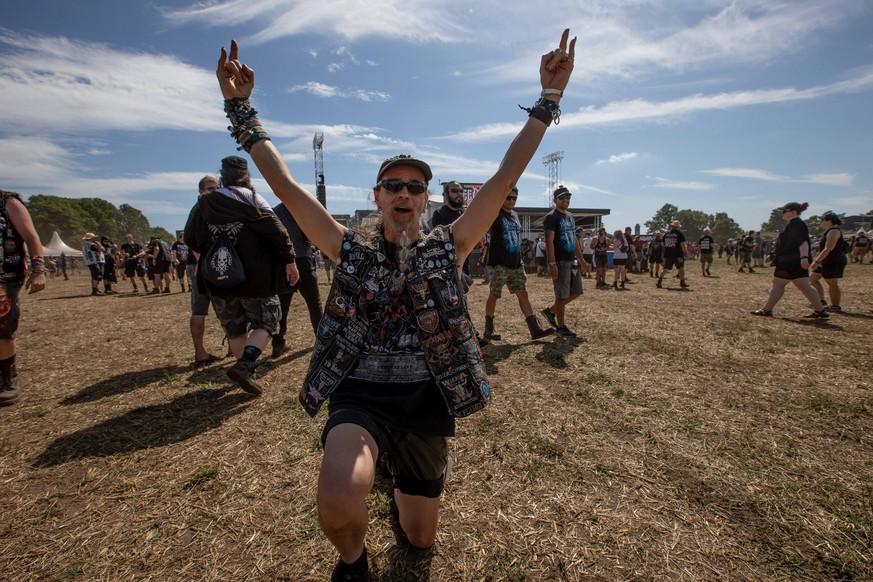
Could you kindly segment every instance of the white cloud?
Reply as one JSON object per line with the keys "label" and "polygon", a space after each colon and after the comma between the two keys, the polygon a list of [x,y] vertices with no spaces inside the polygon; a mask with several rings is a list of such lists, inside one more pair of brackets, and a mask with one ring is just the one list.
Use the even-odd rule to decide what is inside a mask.
{"label": "white cloud", "polygon": [[713,189],[714,185],[710,183],[691,181],[679,181],[658,177],[654,177],[655,184],[653,184],[653,187],[658,188],[680,190],[707,191]]}
{"label": "white cloud", "polygon": [[620,163],[626,161],[631,160],[637,157],[639,155],[635,152],[629,152],[615,155],[611,155],[608,159],[600,160],[596,162],[597,165],[610,164]]}
{"label": "white cloud", "polygon": [[852,186],[855,176],[854,174],[844,173],[821,173],[801,177],[800,181],[810,183],[829,186]]}
{"label": "white cloud", "polygon": [[343,89],[333,86],[311,81],[303,84],[296,85],[288,89],[288,93],[304,92],[324,98],[352,98],[357,100],[366,102],[379,101],[388,101],[390,98],[390,94],[380,91],[370,91],[362,89]]}
{"label": "white cloud", "polygon": [[723,177],[730,177],[780,183],[805,183],[829,186],[852,186],[855,174],[843,173],[827,173],[813,174],[795,178],[777,174],[765,170],[750,168],[718,168],[710,170],[705,170],[701,173]]}
{"label": "white cloud", "polygon": [[144,130],[166,128],[194,131],[218,130],[224,125],[222,112],[213,105],[216,88],[214,73],[181,62],[175,56],[119,51],[102,44],[56,38],[23,35],[0,29],[0,46],[4,47],[0,68],[0,125],[5,131],[37,133],[43,131],[57,132],[97,127],[103,130]]}

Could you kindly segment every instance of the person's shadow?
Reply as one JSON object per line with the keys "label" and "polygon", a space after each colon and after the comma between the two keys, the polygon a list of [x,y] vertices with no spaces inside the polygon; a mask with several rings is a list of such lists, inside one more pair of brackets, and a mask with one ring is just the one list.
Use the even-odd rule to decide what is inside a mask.
{"label": "person's shadow", "polygon": [[[124,372],[97,382],[85,387],[76,394],[67,397],[60,401],[60,405],[70,405],[86,403],[117,395],[129,393],[154,383],[174,378],[192,370],[191,366],[167,365],[140,371],[130,372]],[[201,381],[212,379],[212,376],[220,380],[223,367],[207,367],[198,369],[189,377],[188,384],[193,385]]]}
{"label": "person's shadow", "polygon": [[185,394],[167,403],[138,408],[92,426],[55,439],[33,462],[35,468],[49,467],[88,457],[103,457],[182,442],[206,431],[216,428],[229,418],[246,410],[246,404],[252,400],[252,395],[229,389],[205,389]]}

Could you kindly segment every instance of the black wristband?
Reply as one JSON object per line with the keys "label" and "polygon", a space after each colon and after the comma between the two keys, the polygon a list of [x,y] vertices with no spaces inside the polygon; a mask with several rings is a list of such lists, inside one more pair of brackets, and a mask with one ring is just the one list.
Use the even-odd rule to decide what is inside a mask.
{"label": "black wristband", "polygon": [[561,111],[558,103],[552,100],[543,97],[538,100],[532,108],[526,108],[519,105],[519,107],[529,113],[529,117],[534,117],[549,126],[553,120],[556,125],[560,123],[560,119]]}

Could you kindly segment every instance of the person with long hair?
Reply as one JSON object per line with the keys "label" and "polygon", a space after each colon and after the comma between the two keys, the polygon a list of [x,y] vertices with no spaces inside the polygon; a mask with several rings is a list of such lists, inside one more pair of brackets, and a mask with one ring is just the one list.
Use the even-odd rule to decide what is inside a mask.
{"label": "person with long hair", "polygon": [[[823,214],[820,218],[820,224],[824,231],[819,244],[819,253],[810,265],[813,272],[810,276],[810,283],[817,292],[821,301],[821,305],[829,312],[838,313],[842,311],[841,304],[841,290],[838,283],[843,276],[845,268],[848,262],[846,251],[848,246],[839,227],[842,222],[840,218],[836,213],[830,211]],[[824,292],[821,282],[822,278],[827,285],[830,307],[824,299]]]}
{"label": "person with long hair", "polygon": [[808,207],[808,203],[790,202],[781,208],[783,219],[787,220],[787,224],[780,234],[771,261],[775,267],[772,286],[765,304],[760,308],[751,312],[753,315],[771,317],[773,309],[784,294],[786,286],[791,283],[800,290],[809,301],[814,310],[805,317],[818,319],[827,318],[828,314],[821,305],[821,299],[810,283],[809,272],[811,249],[808,228],[799,215]]}
{"label": "person with long hair", "polygon": [[605,278],[608,267],[608,253],[610,242],[605,228],[600,228],[596,237],[592,238],[589,245],[594,254],[595,267],[596,287],[600,288],[604,287],[608,289],[609,285],[605,283]]}
{"label": "person with long hair", "polygon": [[281,154],[273,144],[249,99],[255,86],[254,70],[240,62],[237,42],[222,50],[216,71],[234,139],[250,156],[275,195],[295,216],[305,235],[338,266],[298,398],[303,408],[314,417],[326,401],[329,413],[322,434],[323,453],[316,494],[319,526],[340,555],[331,579],[351,581],[369,579],[366,536],[369,521],[367,503],[380,459],[394,481],[394,499],[400,528],[410,546],[426,550],[436,542],[440,503],[448,467],[448,438],[455,435],[455,419],[482,409],[491,395],[484,363],[457,270],[488,230],[512,187],[522,175],[552,122],[560,119],[559,103],[573,71],[576,39],[570,40],[566,29],[557,48],[543,55],[539,64],[541,92],[492,177],[485,181],[461,217],[424,235],[420,220],[428,205],[432,170],[426,162],[404,153],[384,160],[371,190],[379,213],[370,232],[353,231],[338,223],[317,200],[296,181]]}
{"label": "person with long hair", "polygon": [[629,259],[628,251],[629,244],[621,230],[614,231],[613,241],[611,247],[613,251],[614,280],[612,286],[615,289],[625,289],[627,263]]}

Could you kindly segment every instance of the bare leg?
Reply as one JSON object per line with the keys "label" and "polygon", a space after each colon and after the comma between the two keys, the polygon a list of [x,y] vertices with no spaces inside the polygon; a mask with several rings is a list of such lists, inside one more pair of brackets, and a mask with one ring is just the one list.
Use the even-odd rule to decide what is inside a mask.
{"label": "bare leg", "polygon": [[772,310],[773,308],[783,296],[785,288],[790,281],[790,280],[774,277],[767,301],[763,307],[766,310]]}
{"label": "bare leg", "polygon": [[395,488],[394,497],[398,510],[400,524],[410,544],[419,549],[428,549],[435,543],[439,516],[440,499],[403,494]]}

